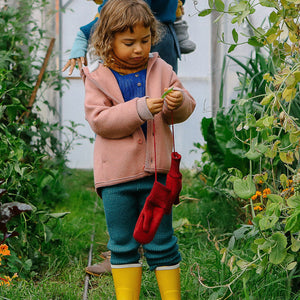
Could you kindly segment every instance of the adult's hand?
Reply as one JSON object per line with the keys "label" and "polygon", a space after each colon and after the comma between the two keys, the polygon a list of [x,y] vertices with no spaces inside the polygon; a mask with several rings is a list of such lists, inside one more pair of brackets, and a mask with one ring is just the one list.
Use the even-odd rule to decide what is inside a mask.
{"label": "adult's hand", "polygon": [[87,61],[86,57],[78,57],[80,58],[75,58],[69,59],[65,65],[62,70],[62,72],[66,71],[70,67],[68,75],[70,75],[74,72],[73,71],[77,64],[78,64],[79,71],[81,71],[83,66],[83,65],[87,66]]}

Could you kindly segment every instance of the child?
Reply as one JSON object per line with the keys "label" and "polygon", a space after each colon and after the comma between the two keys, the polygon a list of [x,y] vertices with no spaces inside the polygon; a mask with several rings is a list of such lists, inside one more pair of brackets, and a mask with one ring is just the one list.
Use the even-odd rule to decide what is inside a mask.
{"label": "child", "polygon": [[[96,135],[94,150],[94,174],[95,186],[103,201],[109,236],[108,248],[111,252],[111,267],[117,298],[119,300],[139,299],[142,271],[138,249],[140,245],[133,237],[136,222],[155,181],[154,171],[158,172],[158,181],[164,185],[166,181],[166,175],[170,169],[172,146],[172,136],[169,126],[172,122],[177,123],[185,121],[194,110],[195,101],[182,85],[171,66],[158,57],[158,53],[150,53],[150,48],[159,38],[159,26],[148,5],[142,0],[110,0],[102,7],[99,20],[91,38],[91,46],[102,61],[91,71],[87,66],[83,69],[85,85],[85,108],[86,118]],[[179,263],[181,259],[176,238],[173,234],[172,223],[172,214],[165,214],[152,241],[142,246],[150,269],[155,271],[162,299],[180,300]],[[161,96],[170,87],[174,88],[165,98],[165,103]],[[154,138],[156,147],[154,152]],[[153,128],[155,124],[155,136]]]}
{"label": "child", "polygon": [[[164,25],[164,35],[158,44],[156,44],[152,50],[159,53],[160,57],[171,65],[177,74],[178,62],[177,58],[180,58],[180,54],[186,54],[194,51],[196,47],[195,43],[189,40],[187,21],[182,20],[183,10],[183,3],[186,1],[176,0],[144,0],[150,7],[154,13],[156,18]],[[70,66],[69,75],[71,75],[77,63],[81,71],[83,65],[87,65],[87,61],[85,57],[87,52],[88,44],[92,29],[99,17],[99,13],[104,5],[108,0],[101,1],[93,0],[97,4],[101,4],[98,8],[98,12],[93,21],[86,25],[81,27],[77,34],[71,50],[70,56],[62,71],[67,70]]]}

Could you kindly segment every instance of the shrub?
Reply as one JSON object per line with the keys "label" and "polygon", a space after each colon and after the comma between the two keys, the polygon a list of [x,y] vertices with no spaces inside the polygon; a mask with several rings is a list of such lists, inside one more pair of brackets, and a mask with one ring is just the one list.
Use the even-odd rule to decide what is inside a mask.
{"label": "shrub", "polygon": [[[46,105],[51,113],[55,111],[43,92],[39,92],[33,111],[28,105],[33,94],[41,66],[43,62],[43,54],[47,49],[48,40],[47,33],[33,18],[35,12],[45,10],[48,4],[46,1],[26,0],[19,2],[20,7],[16,8],[11,4],[4,4],[0,10],[0,21],[1,25],[0,40],[0,150],[0,177],[3,181],[3,187],[7,191],[0,200],[4,204],[15,202],[25,203],[33,209],[30,214],[25,212],[10,221],[9,229],[19,233],[17,237],[7,241],[11,254],[7,260],[8,271],[10,275],[18,271],[20,277],[32,276],[41,269],[47,260],[45,245],[52,240],[51,225],[49,219],[64,216],[50,213],[55,203],[66,197],[61,179],[67,172],[65,155],[69,146],[60,144],[59,133],[62,128],[59,123],[51,123],[42,119],[40,104]],[[46,71],[43,77],[43,85],[49,89],[60,90],[61,85],[57,71]],[[70,127],[76,137],[74,126]],[[5,239],[5,235],[0,235],[0,239]]]}

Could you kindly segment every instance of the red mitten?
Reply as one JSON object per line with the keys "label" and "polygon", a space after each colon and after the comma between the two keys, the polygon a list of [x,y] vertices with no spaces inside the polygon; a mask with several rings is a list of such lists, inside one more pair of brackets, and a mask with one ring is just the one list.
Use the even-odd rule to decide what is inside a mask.
{"label": "red mitten", "polygon": [[179,202],[179,195],[182,188],[182,175],[179,170],[180,161],[181,159],[181,155],[176,152],[172,152],[171,158],[171,165],[170,170],[167,175],[166,183],[166,187],[171,191],[168,200],[166,208],[166,213],[169,214],[171,213],[171,209],[173,204],[178,204]]}
{"label": "red mitten", "polygon": [[133,235],[136,241],[142,244],[146,244],[152,241],[159,226],[162,218],[165,212],[167,200],[170,196],[170,190],[165,186],[157,181],[155,181],[152,189],[138,218]]}

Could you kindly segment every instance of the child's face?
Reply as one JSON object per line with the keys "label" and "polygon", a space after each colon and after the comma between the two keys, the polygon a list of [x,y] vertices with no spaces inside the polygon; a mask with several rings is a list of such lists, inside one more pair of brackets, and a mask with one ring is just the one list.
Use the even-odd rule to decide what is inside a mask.
{"label": "child's face", "polygon": [[148,58],[151,46],[151,34],[150,27],[145,27],[141,24],[137,24],[133,29],[133,33],[129,29],[124,32],[119,32],[115,34],[114,39],[112,45],[113,50],[116,56],[120,59],[130,64],[135,65],[139,65],[141,61],[142,61],[146,58]]}

